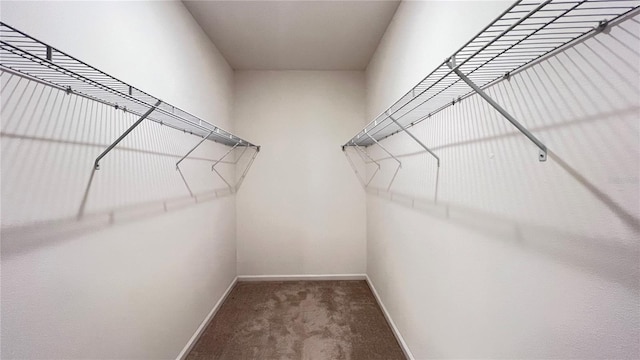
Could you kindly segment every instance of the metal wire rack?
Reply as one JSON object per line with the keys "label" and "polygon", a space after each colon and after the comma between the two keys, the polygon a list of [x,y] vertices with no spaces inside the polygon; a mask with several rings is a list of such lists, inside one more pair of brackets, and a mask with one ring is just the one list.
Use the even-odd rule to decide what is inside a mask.
{"label": "metal wire rack", "polygon": [[539,160],[546,160],[547,147],[505,110],[485,93],[482,89],[545,56],[589,34],[602,31],[607,27],[608,23],[637,9],[640,5],[639,0],[552,0],[542,1],[522,0],[515,3],[441,64],[408,92],[342,146],[344,152],[346,146],[366,147],[377,143],[381,140],[400,132],[405,132],[438,160],[439,166],[439,158],[412,134],[408,129],[462,99],[476,93],[482,97],[534,143],[540,150]]}
{"label": "metal wire rack", "polygon": [[20,76],[64,91],[70,94],[75,94],[139,116],[139,120],[120,137],[96,159],[95,168],[99,169],[98,161],[143,120],[146,118],[166,126],[232,147],[251,147],[258,151],[259,147],[194,115],[165,102],[147,93],[113,77],[0,21],[0,70]]}

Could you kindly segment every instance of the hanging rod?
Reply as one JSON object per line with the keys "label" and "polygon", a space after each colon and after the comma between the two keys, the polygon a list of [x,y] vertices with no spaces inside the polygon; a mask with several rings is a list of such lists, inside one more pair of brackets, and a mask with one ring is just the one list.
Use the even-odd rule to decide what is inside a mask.
{"label": "hanging rod", "polygon": [[0,21],[0,70],[73,94],[131,113],[139,117],[135,124],[116,140],[95,162],[96,169],[100,159],[145,118],[174,129],[231,147],[238,146],[254,147],[258,152],[260,147],[181,109],[165,102],[141,90],[115,78],[67,54]]}
{"label": "hanging rod", "polygon": [[497,18],[483,29],[392,105],[374,119],[342,146],[343,151],[349,146],[368,147],[400,132],[405,132],[428,152],[438,159],[425,145],[409,133],[407,129],[429,118],[436,113],[453,105],[462,99],[477,93],[508,120],[540,149],[539,161],[546,160],[546,146],[494,100],[489,97],[482,89],[502,79],[508,79],[510,75],[555,52],[585,37],[605,30],[609,23],[630,13],[640,7],[640,0],[579,0],[543,1],[521,0],[514,3]]}

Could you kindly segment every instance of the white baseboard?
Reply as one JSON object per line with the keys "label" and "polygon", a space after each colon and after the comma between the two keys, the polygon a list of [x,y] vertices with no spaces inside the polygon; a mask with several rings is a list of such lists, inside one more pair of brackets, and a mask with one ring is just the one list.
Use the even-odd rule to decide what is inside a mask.
{"label": "white baseboard", "polygon": [[408,346],[404,340],[397,327],[385,307],[374,286],[370,278],[366,274],[366,280],[375,298],[392,330],[393,333],[399,343],[402,350],[406,357],[410,360],[415,360],[415,359]]}
{"label": "white baseboard", "polygon": [[306,280],[310,281],[333,280],[366,280],[366,274],[317,274],[312,275],[238,275],[238,281],[246,282],[251,281],[297,281]]}
{"label": "white baseboard", "polygon": [[203,321],[192,336],[186,345],[180,353],[176,359],[179,360],[184,360],[195,345],[198,340],[201,336],[217,312],[222,304],[226,299],[237,282],[239,278],[236,276],[232,281],[225,291],[221,297],[216,303]]}

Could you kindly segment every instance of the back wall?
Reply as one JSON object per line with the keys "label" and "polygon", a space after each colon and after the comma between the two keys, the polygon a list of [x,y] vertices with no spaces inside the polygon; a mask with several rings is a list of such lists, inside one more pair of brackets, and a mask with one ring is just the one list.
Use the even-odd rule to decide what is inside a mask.
{"label": "back wall", "polygon": [[366,268],[365,197],[340,148],[341,143],[352,135],[350,131],[363,125],[365,115],[365,78],[363,72],[336,71],[241,71],[235,73],[235,96],[234,117],[237,131],[264,146],[237,196],[237,254],[239,275],[339,274],[354,273],[364,274]]}

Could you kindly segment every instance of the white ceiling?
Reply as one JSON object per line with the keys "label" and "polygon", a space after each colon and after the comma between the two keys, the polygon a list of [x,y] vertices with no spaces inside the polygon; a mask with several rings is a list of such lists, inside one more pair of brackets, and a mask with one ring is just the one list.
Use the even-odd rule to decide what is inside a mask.
{"label": "white ceiling", "polygon": [[314,1],[194,1],[184,0],[185,5],[232,67],[237,70],[364,70],[367,65],[399,4],[397,0],[369,1],[365,0],[353,1],[332,1],[328,0]]}

